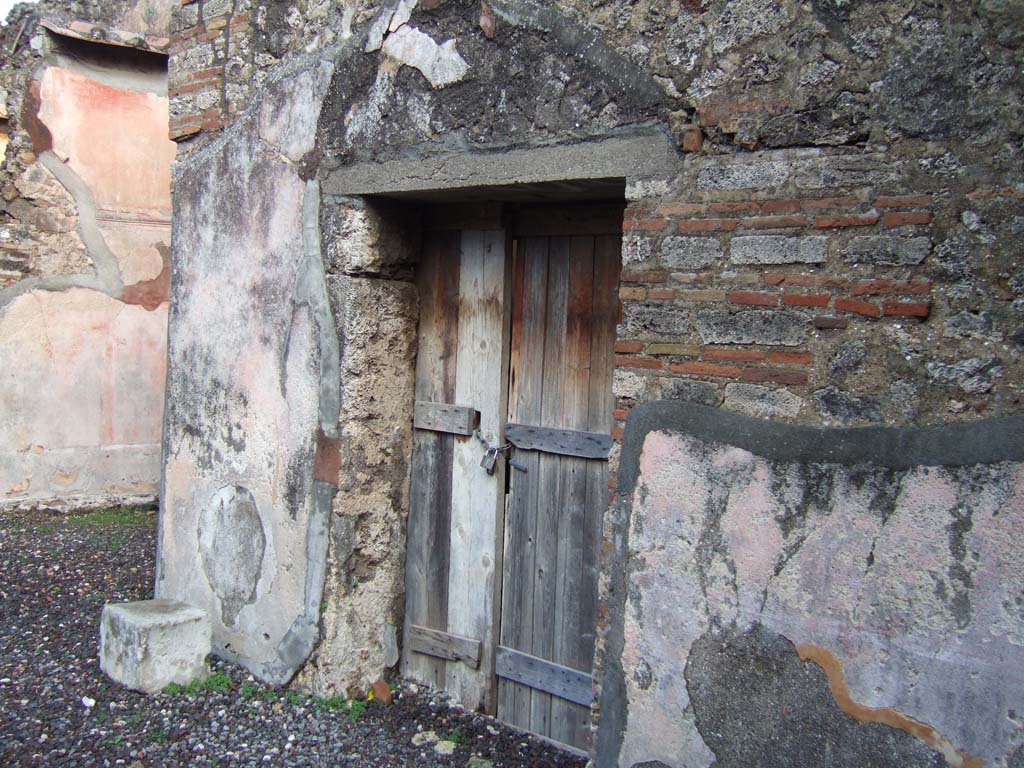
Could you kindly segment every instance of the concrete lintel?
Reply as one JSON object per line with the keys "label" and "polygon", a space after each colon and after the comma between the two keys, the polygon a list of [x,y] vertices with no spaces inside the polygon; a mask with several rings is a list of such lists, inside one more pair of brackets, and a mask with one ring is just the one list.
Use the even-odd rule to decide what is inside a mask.
{"label": "concrete lintel", "polygon": [[404,159],[378,163],[362,163],[333,170],[324,178],[323,189],[328,195],[366,195],[469,188],[485,186],[510,185],[567,180],[662,176],[679,161],[667,136],[655,128],[638,133],[575,143],[509,150],[501,152],[451,153],[420,159]]}

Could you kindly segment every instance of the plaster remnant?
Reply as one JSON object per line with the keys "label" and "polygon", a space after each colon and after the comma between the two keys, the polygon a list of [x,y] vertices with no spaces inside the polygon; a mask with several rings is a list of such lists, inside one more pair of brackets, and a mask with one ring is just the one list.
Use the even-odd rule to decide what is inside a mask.
{"label": "plaster remnant", "polygon": [[[1020,417],[965,427],[902,429],[810,429],[755,420],[692,404],[663,402],[632,407],[622,448],[619,503],[629,505],[629,522],[613,520],[614,565],[608,578],[623,570],[629,579],[614,589],[622,604],[610,606],[613,627],[622,627],[602,682],[601,708],[608,767],[656,759],[671,765],[787,765],[795,753],[810,764],[893,765],[924,767],[998,765],[1014,744],[1015,725],[1002,715],[1021,706],[1021,643],[1019,599],[1024,562],[1013,534],[1024,500]],[[790,640],[840,652],[849,699],[871,710],[891,709],[909,720],[850,717],[822,667],[802,663]],[[908,724],[911,719],[937,733],[928,744]]]}
{"label": "plaster remnant", "polygon": [[60,183],[73,198],[78,215],[78,233],[93,264],[94,274],[55,275],[22,279],[7,288],[0,289],[0,312],[16,298],[32,290],[39,290],[59,292],[72,288],[86,288],[99,291],[113,298],[121,298],[124,289],[118,260],[107,244],[97,220],[97,208],[92,191],[75,171],[60,160],[52,150],[46,148],[37,159]]}
{"label": "plaster remnant", "polygon": [[241,486],[228,486],[219,490],[201,514],[198,533],[198,540],[204,571],[211,587],[220,599],[222,619],[226,625],[233,626],[242,607],[255,601],[266,549],[266,534],[255,499],[249,490]]}
{"label": "plaster remnant", "polygon": [[464,79],[470,67],[455,48],[456,43],[454,39],[449,40],[440,45],[425,33],[414,27],[403,26],[384,40],[383,52],[392,58],[421,72],[434,88],[442,88]]}
{"label": "plaster remnant", "polygon": [[328,297],[324,265],[321,248],[320,217],[320,186],[318,181],[311,180],[306,183],[303,199],[303,245],[304,257],[297,270],[292,300],[295,306],[308,306],[313,314],[317,328],[320,352],[319,408],[320,430],[329,438],[338,438],[338,418],[340,407],[339,380],[340,344]]}
{"label": "plaster remnant", "polygon": [[418,0],[400,0],[388,26],[388,31],[394,33],[410,20],[413,11],[417,5]]}
{"label": "plaster remnant", "polygon": [[828,650],[812,644],[800,644],[795,647],[801,660],[814,662],[825,672],[831,692],[837,704],[846,714],[860,722],[884,724],[905,731],[942,754],[951,768],[983,768],[983,758],[971,756],[957,749],[949,739],[930,726],[908,717],[890,707],[874,708],[855,702],[845,681],[845,676],[841,662]]}
{"label": "plaster remnant", "polygon": [[298,162],[315,147],[316,131],[324,96],[334,71],[334,65],[328,62],[322,62],[288,81],[286,86],[263,99],[260,106],[260,135],[263,140],[279,149],[291,162]]}

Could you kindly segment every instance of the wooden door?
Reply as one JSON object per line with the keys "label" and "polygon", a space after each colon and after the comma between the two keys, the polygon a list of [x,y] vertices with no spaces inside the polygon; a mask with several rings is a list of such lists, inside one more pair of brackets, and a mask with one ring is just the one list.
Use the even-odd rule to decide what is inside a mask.
{"label": "wooden door", "polygon": [[497,640],[500,548],[504,502],[504,462],[498,462],[492,475],[479,466],[485,444],[498,444],[504,420],[506,396],[506,264],[504,230],[464,230],[427,231],[419,272],[421,298],[409,522],[407,531],[406,606],[403,652],[403,673],[452,694],[467,708],[494,712],[494,654]]}
{"label": "wooden door", "polygon": [[499,683],[498,716],[509,723],[580,748],[589,747],[592,660],[596,632],[598,565],[602,520],[608,498],[607,453],[611,446],[613,349],[617,314],[617,292],[621,239],[616,235],[533,236],[514,241],[509,415],[506,438],[518,444],[512,460],[526,471],[511,469],[505,528],[500,646],[496,656]]}
{"label": "wooden door", "polygon": [[[421,300],[406,580],[407,594],[403,656],[403,674],[449,692],[468,708],[485,710],[512,724],[577,747],[588,748],[592,661],[596,624],[598,555],[602,521],[608,498],[606,457],[611,444],[613,351],[621,243],[621,205],[595,218],[594,207],[538,216],[525,216],[506,231],[498,228],[427,231],[418,276]],[[487,443],[508,447],[490,475],[480,465]]]}

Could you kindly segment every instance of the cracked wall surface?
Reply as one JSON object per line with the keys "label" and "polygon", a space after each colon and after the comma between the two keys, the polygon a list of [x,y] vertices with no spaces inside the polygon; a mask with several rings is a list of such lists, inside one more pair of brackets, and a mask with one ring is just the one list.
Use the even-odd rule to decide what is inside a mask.
{"label": "cracked wall surface", "polygon": [[1019,417],[913,435],[914,430],[809,430],[805,433],[699,406],[661,404],[645,407],[636,433],[627,439],[629,495],[620,497],[617,559],[606,566],[608,583],[618,577],[622,613],[614,618],[602,709],[600,764],[630,766],[656,761],[668,766],[833,765],[1007,766],[1023,737],[1024,614],[1021,610],[1024,557],[1015,536],[1024,512],[1023,420]]}
{"label": "cracked wall surface", "polygon": [[[45,4],[25,10],[5,28],[3,93],[10,138],[4,162],[4,201],[0,215],[0,403],[5,417],[0,428],[0,507],[36,505],[82,506],[154,499],[159,479],[170,235],[170,167],[176,148],[167,138],[166,59],[137,33],[107,32]],[[111,19],[130,19],[132,8],[107,8]]]}
{"label": "cracked wall surface", "polygon": [[[324,692],[357,691],[393,665],[401,592],[409,412],[402,409],[413,324],[402,216],[389,218],[377,194],[473,189],[481,197],[521,182],[624,177],[627,199],[614,393],[615,441],[625,440],[625,486],[631,491],[628,427],[653,400],[699,403],[766,421],[838,427],[976,422],[1021,413],[1024,183],[1021,173],[1021,8],[1003,0],[979,3],[675,0],[668,3],[429,0],[422,2],[206,0],[175,9],[171,44],[171,120],[181,159],[175,203],[189,219],[175,289],[184,310],[172,321],[172,385],[168,470],[182,450],[189,472],[168,480],[162,529],[171,532],[182,513],[190,536],[200,502],[183,492],[199,475],[211,483],[203,499],[238,498],[237,485],[264,484],[280,493],[255,502],[263,530],[302,537],[310,476],[336,482],[325,549],[307,549],[301,566],[325,578],[317,645],[298,682]],[[1001,465],[999,440],[947,441],[939,461],[899,465],[900,445],[885,442],[886,460],[861,449],[859,475],[830,440],[844,430],[772,436],[777,450],[800,441],[819,453],[768,461],[762,452],[716,435],[736,472],[722,472],[676,429],[657,442],[664,462],[692,480],[705,467],[708,499],[677,482],[672,491],[692,504],[683,516],[652,506],[650,525],[664,536],[643,538],[641,497],[608,512],[599,665],[601,759],[628,765],[750,764],[774,738],[777,765],[799,765],[804,749],[827,763],[856,758],[894,765],[1019,761],[1019,710],[990,699],[986,709],[970,709],[1020,643],[984,635],[1014,603],[974,561],[973,541],[997,542],[989,564],[1014,585],[1016,555],[981,507],[1017,470],[986,475],[979,467]],[[266,289],[264,270],[291,286],[300,230],[297,184],[320,181],[322,253],[330,308],[340,338],[338,435],[315,434],[312,405],[277,398],[278,376],[257,383],[236,359],[194,343],[208,326],[224,327],[240,357],[277,358],[299,295]],[[291,617],[313,593],[268,586],[274,562],[264,553],[255,591],[235,590]],[[254,621],[230,636],[296,668],[310,644],[269,647]],[[937,668],[970,670],[956,707],[937,712],[942,682],[921,659],[935,654]],[[191,540],[170,543],[165,532],[162,563],[175,570]],[[265,222],[287,222],[289,248],[262,238]],[[664,601],[665,627],[647,624],[646,599]],[[796,728],[779,723],[779,711],[803,700]],[[935,449],[932,433],[915,432],[906,448]],[[315,388],[319,419],[326,401],[322,367]],[[263,460],[273,440],[288,447],[277,462]],[[933,500],[927,510],[912,507],[910,490]],[[250,304],[199,311],[199,290],[211,304]],[[730,725],[718,739],[703,714]],[[280,465],[301,481],[277,486]],[[683,641],[693,648],[691,666],[678,657]],[[627,642],[633,666],[617,674]],[[682,583],[691,603],[668,597]],[[639,714],[615,720],[624,701]],[[210,601],[208,578],[192,594]],[[833,539],[850,550],[832,560]],[[815,578],[839,591],[808,589]],[[754,719],[743,697],[760,702]]]}
{"label": "cracked wall surface", "polygon": [[338,480],[326,467],[336,466],[339,447],[339,334],[330,303],[320,239],[320,190],[317,181],[301,177],[299,160],[313,148],[317,113],[335,65],[323,59],[307,69],[278,79],[265,97],[268,108],[251,112],[243,131],[177,166],[171,303],[173,328],[168,351],[168,385],[156,595],[186,601],[210,612],[216,651],[243,664],[264,680],[287,683],[318,640],[332,500]]}
{"label": "cracked wall surface", "polygon": [[[451,35],[479,26],[461,7],[446,8],[439,17],[415,15],[411,4],[379,16],[379,42],[367,26],[335,45],[297,57],[268,76],[257,95],[218,138],[181,136],[183,152],[176,167],[171,331],[158,593],[210,608],[217,651],[239,661],[265,679],[286,683],[310,655],[297,683],[323,693],[359,693],[396,667],[401,626],[417,300],[412,278],[419,247],[416,211],[342,193],[352,163],[408,156],[412,146],[446,168],[450,134],[484,101],[493,102],[504,75],[493,64],[470,74]],[[237,516],[260,542],[257,568],[240,559],[237,582],[200,567],[196,542],[220,540],[216,531]],[[583,125],[568,112],[555,110],[535,137],[524,122],[517,129],[532,142],[605,138],[606,123]],[[644,140],[606,146],[591,176],[620,174],[651,147],[667,152],[665,138],[647,129]],[[509,46],[521,46],[551,65],[571,58],[570,45],[526,23]],[[446,103],[443,95],[464,79],[470,80],[474,103],[457,100],[429,126],[405,107],[410,99],[429,110]],[[642,96],[623,98],[622,123],[643,123],[649,105]],[[544,83],[533,80],[504,98],[527,102]],[[323,259],[300,257],[319,227]],[[235,15],[220,28],[240,36],[250,22]],[[513,171],[515,178],[552,162],[534,158]],[[612,89],[611,65],[588,90]],[[326,345],[321,334],[329,319],[337,333],[337,345]],[[484,43],[468,41],[464,52],[481,62]],[[293,191],[305,185],[306,214]],[[278,373],[273,365],[285,355],[288,369]]]}

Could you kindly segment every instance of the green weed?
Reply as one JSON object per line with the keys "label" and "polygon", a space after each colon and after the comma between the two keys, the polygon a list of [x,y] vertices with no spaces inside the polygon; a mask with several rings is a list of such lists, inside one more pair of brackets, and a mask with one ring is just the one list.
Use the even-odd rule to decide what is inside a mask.
{"label": "green weed", "polygon": [[260,690],[259,686],[250,682],[248,682],[241,685],[239,692],[241,697],[246,700],[253,699],[259,694]]}
{"label": "green weed", "polygon": [[461,744],[465,743],[466,739],[461,730],[461,727],[456,727],[441,739],[453,742],[456,744]]}
{"label": "green weed", "polygon": [[147,526],[156,524],[156,518],[149,515],[146,511],[134,508],[115,507],[113,508],[101,509],[85,513],[69,515],[67,521],[70,525],[78,527],[108,526]]}
{"label": "green weed", "polygon": [[356,700],[350,700],[348,706],[348,717],[353,723],[359,720],[370,704],[365,700]]}
{"label": "green weed", "polygon": [[353,722],[357,722],[369,706],[369,702],[365,700],[353,699],[348,699],[343,695],[338,695],[325,698],[312,696],[307,699],[313,709],[328,712],[342,711]]}
{"label": "green weed", "polygon": [[183,695],[193,698],[206,693],[223,693],[229,691],[232,687],[232,680],[226,672],[218,672],[203,680],[195,680],[185,686],[174,683],[168,684],[164,689],[164,693],[170,695]]}

